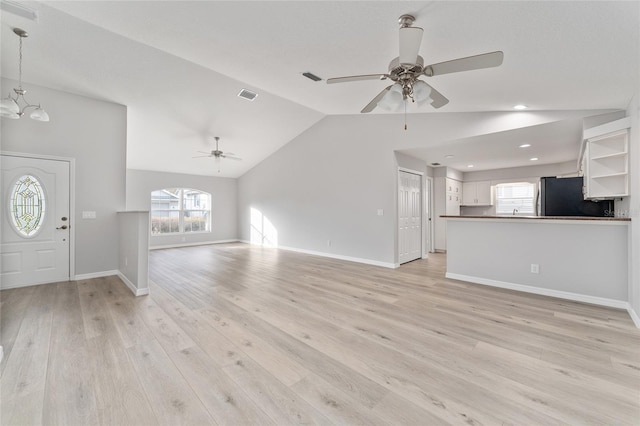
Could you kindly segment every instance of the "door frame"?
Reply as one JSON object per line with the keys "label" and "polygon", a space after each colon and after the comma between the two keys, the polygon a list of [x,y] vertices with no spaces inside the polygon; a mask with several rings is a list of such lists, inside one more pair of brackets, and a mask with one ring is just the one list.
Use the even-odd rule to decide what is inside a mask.
{"label": "door frame", "polygon": [[427,196],[427,191],[423,191],[424,195],[424,226],[428,230],[428,234],[423,236],[427,243],[423,254],[423,258],[428,258],[429,253],[434,251],[434,231],[433,208],[434,204],[433,183],[433,177],[429,176],[425,176],[425,187],[428,188],[428,199]]}
{"label": "door frame", "polygon": [[69,248],[69,280],[75,280],[75,251],[76,235],[75,230],[76,226],[75,201],[75,158],[38,154],[4,151],[0,151],[0,155],[33,159],[58,161],[67,162],[69,165],[69,195],[70,233],[69,237],[70,241]]}
{"label": "door frame", "polygon": [[425,174],[424,172],[411,169],[404,167],[398,166],[396,177],[396,252],[396,261],[399,262],[399,236],[398,232],[399,224],[399,209],[400,207],[398,197],[400,183],[399,182],[400,172],[404,172],[412,174],[419,175],[421,180],[421,203],[420,216],[421,230],[421,258],[424,259],[428,257],[428,250],[426,250],[426,241],[425,216],[426,218],[425,209]]}

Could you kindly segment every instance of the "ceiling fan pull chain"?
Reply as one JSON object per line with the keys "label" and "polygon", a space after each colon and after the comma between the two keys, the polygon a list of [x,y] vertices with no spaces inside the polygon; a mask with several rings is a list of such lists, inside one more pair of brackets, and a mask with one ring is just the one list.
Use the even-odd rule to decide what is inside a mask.
{"label": "ceiling fan pull chain", "polygon": [[404,116],[405,120],[404,129],[406,132],[407,128],[407,106],[406,108],[407,103],[405,100],[404,105]]}

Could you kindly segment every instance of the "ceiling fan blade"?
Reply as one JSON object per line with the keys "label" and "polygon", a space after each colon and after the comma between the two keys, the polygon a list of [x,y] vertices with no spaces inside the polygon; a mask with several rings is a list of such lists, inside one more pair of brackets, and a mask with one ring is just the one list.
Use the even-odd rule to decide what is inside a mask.
{"label": "ceiling fan blade", "polygon": [[389,77],[388,74],[371,74],[367,75],[361,75],[351,76],[332,78],[327,79],[327,84],[339,83],[355,81],[368,80],[372,80],[376,79],[383,80]]}
{"label": "ceiling fan blade", "polygon": [[211,157],[211,155],[202,155],[200,156],[195,156],[191,158],[200,158]]}
{"label": "ceiling fan blade", "polygon": [[241,158],[237,157],[227,154],[222,154],[221,157],[227,159],[239,161],[243,160]]}
{"label": "ceiling fan blade", "polygon": [[430,65],[425,67],[424,74],[430,77],[445,74],[487,68],[500,66],[502,64],[504,55],[502,51],[497,51],[488,53],[462,58]]}
{"label": "ceiling fan blade", "polygon": [[423,29],[419,27],[401,27],[400,30],[399,44],[400,48],[399,61],[400,64],[414,64],[417,62],[417,58],[423,35]]}
{"label": "ceiling fan blade", "polygon": [[377,105],[379,101],[383,98],[392,86],[392,84],[384,89],[368,104],[361,110],[361,113],[368,113],[374,110]]}
{"label": "ceiling fan blade", "polygon": [[431,91],[429,96],[432,100],[431,105],[435,108],[439,108],[449,103],[449,100],[445,97],[439,92],[431,86],[427,84],[430,87]]}
{"label": "ceiling fan blade", "polygon": [[207,152],[203,151],[195,151],[198,153],[211,155],[211,152],[209,151],[205,151]]}

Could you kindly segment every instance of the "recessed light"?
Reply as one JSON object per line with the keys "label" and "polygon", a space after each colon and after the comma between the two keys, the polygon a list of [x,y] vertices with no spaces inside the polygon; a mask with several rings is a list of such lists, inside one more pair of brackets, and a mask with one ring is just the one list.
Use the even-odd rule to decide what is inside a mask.
{"label": "recessed light", "polygon": [[522,104],[518,104],[518,105],[513,106],[513,109],[518,110],[523,110],[528,108],[527,106]]}
{"label": "recessed light", "polygon": [[538,158],[536,157],[532,157],[534,158],[530,158],[530,161],[538,161]]}
{"label": "recessed light", "polygon": [[467,165],[468,168],[472,168],[475,166],[472,164]]}
{"label": "recessed light", "polygon": [[527,148],[531,146],[530,144],[523,144],[518,147],[522,148]]}
{"label": "recessed light", "polygon": [[445,155],[445,158],[448,159],[454,158],[454,155]]}

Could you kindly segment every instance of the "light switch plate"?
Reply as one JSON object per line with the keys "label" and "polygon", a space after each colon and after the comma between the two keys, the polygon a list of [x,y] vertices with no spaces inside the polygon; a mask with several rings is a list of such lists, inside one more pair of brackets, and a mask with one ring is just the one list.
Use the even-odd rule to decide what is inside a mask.
{"label": "light switch plate", "polygon": [[384,212],[383,209],[378,209],[377,211],[377,215],[379,216],[383,216]]}
{"label": "light switch plate", "polygon": [[94,211],[83,211],[82,214],[82,218],[85,219],[96,219],[96,212]]}

